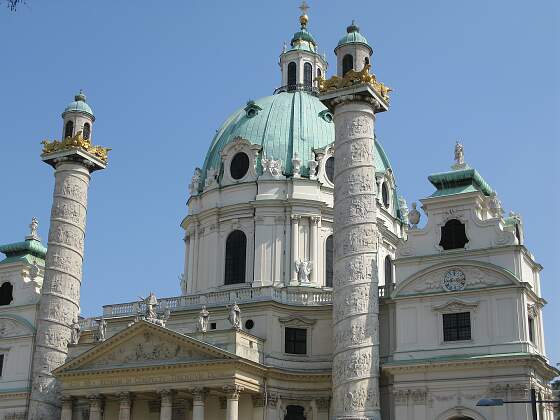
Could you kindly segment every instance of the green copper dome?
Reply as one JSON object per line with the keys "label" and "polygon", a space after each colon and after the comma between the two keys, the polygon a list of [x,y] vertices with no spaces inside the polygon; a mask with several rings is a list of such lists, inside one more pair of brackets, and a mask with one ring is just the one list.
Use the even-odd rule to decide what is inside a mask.
{"label": "green copper dome", "polygon": [[[302,162],[301,172],[304,177],[309,176],[308,161],[314,158],[313,149],[323,148],[334,142],[335,135],[334,124],[327,109],[318,98],[306,92],[284,92],[249,102],[249,105],[240,108],[229,117],[215,135],[208,152],[202,170],[202,178],[205,178],[207,170],[212,168],[221,170],[221,153],[225,146],[239,136],[262,147],[260,155],[282,160],[284,175],[292,176],[292,166],[291,161],[294,153],[297,152]],[[390,167],[389,161],[380,144],[376,142],[375,164],[377,172],[383,172]]]}
{"label": "green copper dome", "polygon": [[367,40],[359,31],[359,27],[353,21],[351,25],[347,27],[347,34],[339,40],[337,48],[343,45],[360,43],[361,44],[365,44],[370,50],[372,50]]}
{"label": "green copper dome", "polygon": [[65,109],[62,115],[63,115],[67,112],[83,112],[88,114],[93,117],[93,112],[91,108],[87,103],[85,94],[81,91],[74,97],[74,101],[70,102]]}

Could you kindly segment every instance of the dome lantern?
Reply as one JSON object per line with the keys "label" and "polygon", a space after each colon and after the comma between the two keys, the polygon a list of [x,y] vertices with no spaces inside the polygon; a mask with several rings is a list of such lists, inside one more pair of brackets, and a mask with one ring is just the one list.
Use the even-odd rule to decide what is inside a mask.
{"label": "dome lantern", "polygon": [[300,6],[301,14],[299,17],[300,30],[295,32],[290,42],[290,48],[284,48],[280,56],[280,64],[282,75],[282,87],[277,91],[292,91],[301,90],[310,92],[313,91],[316,85],[315,79],[319,76],[323,76],[327,68],[327,63],[324,57],[317,53],[317,44],[314,38],[308,29],[309,18],[307,14],[308,6],[304,0]]}
{"label": "dome lantern", "polygon": [[351,23],[347,28],[345,36],[340,39],[337,46],[334,51],[337,57],[337,76],[342,77],[349,70],[361,71],[365,65],[370,64],[370,61],[373,51],[366,38],[360,33],[359,28],[355,21],[353,19]]}
{"label": "dome lantern", "polygon": [[83,137],[87,140],[89,140],[91,136],[93,123],[95,119],[92,109],[86,101],[86,96],[81,89],[74,97],[74,100],[68,104],[62,114],[63,122],[63,131],[62,138],[72,137],[81,132]]}

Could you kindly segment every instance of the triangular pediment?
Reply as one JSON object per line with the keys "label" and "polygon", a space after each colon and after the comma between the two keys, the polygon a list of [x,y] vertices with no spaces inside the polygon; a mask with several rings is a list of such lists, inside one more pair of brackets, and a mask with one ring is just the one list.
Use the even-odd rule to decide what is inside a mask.
{"label": "triangular pediment", "polygon": [[139,321],[60,367],[53,373],[58,374],[67,372],[147,366],[170,364],[194,363],[224,360],[234,360],[238,358],[233,354],[221,349],[193,338],[145,321]]}

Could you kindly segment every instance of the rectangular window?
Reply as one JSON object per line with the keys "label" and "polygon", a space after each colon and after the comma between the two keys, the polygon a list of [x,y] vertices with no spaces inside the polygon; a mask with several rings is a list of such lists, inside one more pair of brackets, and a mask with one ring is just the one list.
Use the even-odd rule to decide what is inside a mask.
{"label": "rectangular window", "polygon": [[0,354],[0,378],[3,374],[4,362],[4,354]]}
{"label": "rectangular window", "polygon": [[447,342],[452,341],[471,340],[471,327],[470,312],[462,312],[460,313],[443,314],[443,327],[444,341]]}
{"label": "rectangular window", "polygon": [[528,325],[529,339],[531,343],[534,343],[534,318],[530,316],[528,318]]}
{"label": "rectangular window", "polygon": [[307,354],[307,330],[302,328],[285,328],[285,352],[289,354]]}

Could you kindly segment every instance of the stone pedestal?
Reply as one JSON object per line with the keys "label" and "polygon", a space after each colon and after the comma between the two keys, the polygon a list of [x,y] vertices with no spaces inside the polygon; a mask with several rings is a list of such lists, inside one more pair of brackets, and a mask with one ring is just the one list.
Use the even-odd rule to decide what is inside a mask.
{"label": "stone pedestal", "polygon": [[376,263],[378,240],[374,154],[374,126],[376,103],[368,88],[361,90],[354,88],[351,93],[332,94],[329,100],[322,98],[334,111],[335,134],[334,227],[335,261],[333,316],[333,336],[335,344],[333,358],[333,419],[380,420],[379,378],[378,283]]}
{"label": "stone pedestal", "polygon": [[32,386],[28,416],[29,420],[57,419],[61,417],[60,386],[51,372],[66,362],[67,348],[71,338],[71,328],[79,313],[80,295],[89,181],[91,171],[105,168],[104,162],[78,149],[58,151],[41,157],[55,168],[55,182],[44,277],[38,314],[36,339],[32,364]]}

